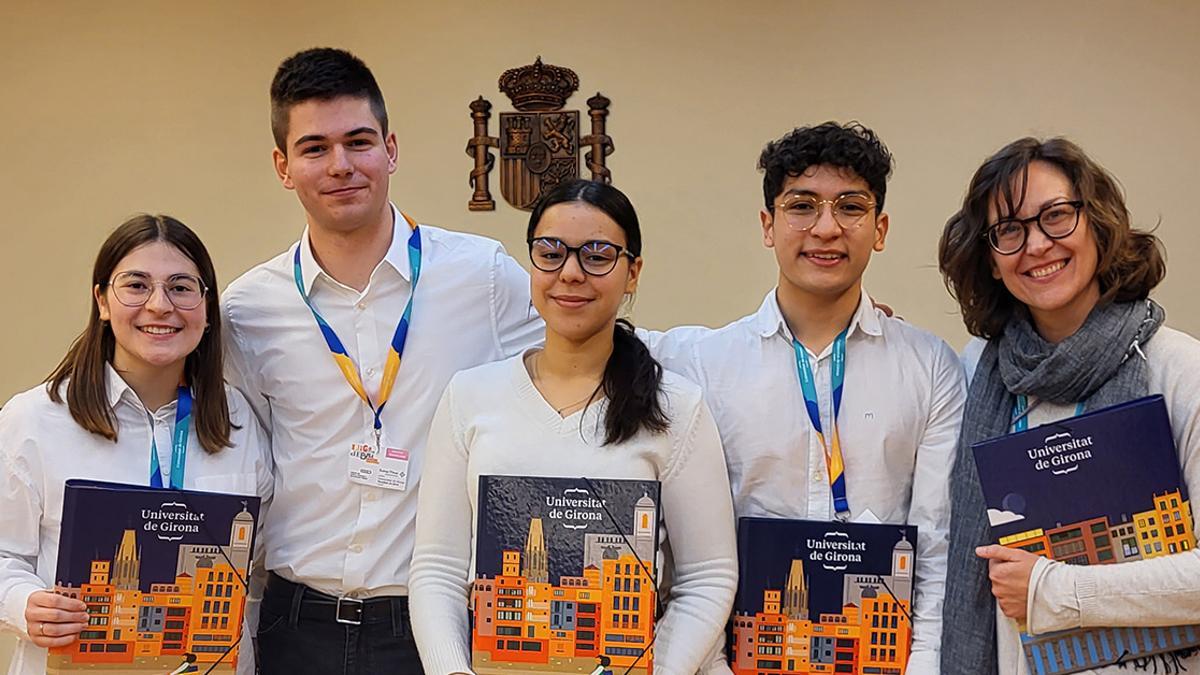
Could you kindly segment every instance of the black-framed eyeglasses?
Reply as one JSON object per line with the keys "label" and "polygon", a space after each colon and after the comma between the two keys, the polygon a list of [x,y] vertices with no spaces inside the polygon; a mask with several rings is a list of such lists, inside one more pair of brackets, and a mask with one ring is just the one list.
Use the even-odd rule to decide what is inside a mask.
{"label": "black-framed eyeglasses", "polygon": [[176,308],[182,310],[194,309],[202,304],[208,289],[198,277],[184,273],[172,275],[165,280],[153,280],[148,273],[137,271],[125,271],[114,276],[108,284],[118,302],[128,307],[140,307],[145,305],[152,296],[156,286],[161,286],[169,302]]}
{"label": "black-framed eyeglasses", "polygon": [[581,269],[587,274],[594,276],[605,276],[613,270],[622,256],[627,257],[632,264],[638,257],[618,244],[601,240],[587,241],[576,247],[569,246],[557,238],[539,237],[528,240],[530,260],[534,267],[545,272],[554,272],[563,268],[570,254],[574,253]]}
{"label": "black-framed eyeglasses", "polygon": [[774,207],[782,212],[785,221],[791,230],[804,232],[811,229],[818,220],[822,205],[829,205],[835,221],[843,231],[860,227],[865,217],[874,207],[876,202],[865,195],[856,193],[847,193],[832,199],[819,199],[811,195],[791,195]]}
{"label": "black-framed eyeglasses", "polygon": [[1002,255],[1012,255],[1023,249],[1028,238],[1029,226],[1035,223],[1047,238],[1058,240],[1070,236],[1078,226],[1079,218],[1084,202],[1080,200],[1072,200],[1053,203],[1041,209],[1036,215],[1023,219],[1012,217],[1004,218],[987,228],[983,235],[995,251]]}

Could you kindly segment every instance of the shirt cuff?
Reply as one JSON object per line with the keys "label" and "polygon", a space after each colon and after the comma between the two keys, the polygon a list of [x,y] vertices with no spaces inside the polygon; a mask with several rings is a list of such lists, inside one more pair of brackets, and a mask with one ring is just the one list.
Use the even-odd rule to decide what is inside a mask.
{"label": "shirt cuff", "polygon": [[0,612],[0,624],[24,637],[28,637],[28,627],[25,615],[29,597],[37,591],[47,590],[43,587],[32,583],[21,583],[11,587],[5,595]]}
{"label": "shirt cuff", "polygon": [[940,650],[927,650],[914,651],[910,656],[905,671],[905,675],[939,675],[940,671]]}
{"label": "shirt cuff", "polygon": [[[1075,628],[1081,625],[1081,607],[1080,582],[1088,568],[1083,566],[1073,566],[1039,557],[1030,575],[1027,597],[1026,621],[1028,633],[1034,635]],[[1082,584],[1083,588],[1090,588],[1090,595],[1095,596],[1094,579]]]}

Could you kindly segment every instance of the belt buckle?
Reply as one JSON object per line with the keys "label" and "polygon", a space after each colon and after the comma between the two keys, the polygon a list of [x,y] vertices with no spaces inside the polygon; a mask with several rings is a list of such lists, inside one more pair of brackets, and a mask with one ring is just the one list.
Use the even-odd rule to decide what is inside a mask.
{"label": "belt buckle", "polygon": [[335,618],[337,623],[351,625],[361,625],[364,601],[360,599],[344,596],[337,598],[336,605]]}

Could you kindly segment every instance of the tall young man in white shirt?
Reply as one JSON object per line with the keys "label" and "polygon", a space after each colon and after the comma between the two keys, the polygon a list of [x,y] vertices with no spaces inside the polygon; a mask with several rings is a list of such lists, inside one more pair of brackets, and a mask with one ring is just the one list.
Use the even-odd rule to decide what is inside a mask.
{"label": "tall young man in white shirt", "polygon": [[[716,330],[686,326],[650,338],[663,365],[691,377],[702,386],[719,428],[726,454],[736,515],[917,524],[918,528],[913,644],[908,675],[938,674],[949,515],[948,485],[965,393],[960,361],[943,341],[876,308],[862,287],[862,277],[873,252],[883,251],[890,222],[882,207],[893,158],[872,131],[857,124],[825,124],[795,130],[765,147],[758,163],[763,172],[764,204],[760,217],[764,245],[774,250],[779,269],[777,288],[770,290],[757,312]],[[845,502],[834,499],[828,467],[832,449],[825,446],[809,414],[799,372],[808,366],[820,425],[827,440],[836,432],[844,460]],[[844,362],[839,407],[834,402],[838,359]],[[721,659],[712,670],[729,672]]]}
{"label": "tall young man in white shirt", "polygon": [[269,571],[257,636],[262,673],[421,673],[410,628],[406,596],[419,480],[429,424],[446,383],[459,370],[513,355],[540,340],[542,326],[530,308],[528,275],[495,241],[418,224],[389,202],[388,182],[397,165],[397,147],[378,85],[363,61],[339,49],[310,49],[286,59],[271,84],[274,167],[285,188],[295,191],[306,213],[306,226],[298,243],[234,281],[224,295],[229,379],[244,392],[271,437],[277,491],[264,521],[265,567]]}

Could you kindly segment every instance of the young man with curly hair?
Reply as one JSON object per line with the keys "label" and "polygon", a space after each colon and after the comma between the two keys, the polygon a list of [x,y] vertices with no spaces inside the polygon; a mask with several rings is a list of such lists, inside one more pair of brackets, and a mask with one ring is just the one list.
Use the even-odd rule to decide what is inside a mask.
{"label": "young man with curly hair", "polygon": [[[862,277],[873,253],[883,251],[890,219],[882,209],[893,158],[874,132],[860,125],[828,123],[796,129],[765,146],[758,163],[763,173],[764,207],[759,214],[763,244],[775,252],[779,279],[756,312],[717,330],[687,326],[650,337],[662,365],[690,376],[703,387],[724,443],[737,515],[918,525],[912,652],[907,674],[938,674],[949,518],[948,484],[965,396],[964,380],[958,356],[942,340],[878,309],[862,287]],[[711,672],[730,672],[715,647]]]}

